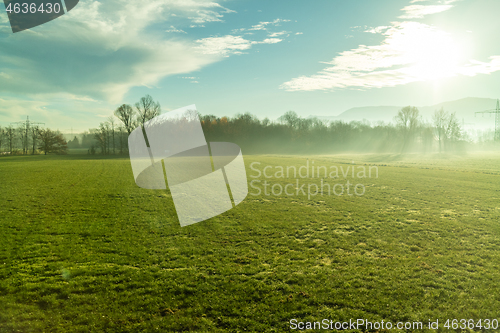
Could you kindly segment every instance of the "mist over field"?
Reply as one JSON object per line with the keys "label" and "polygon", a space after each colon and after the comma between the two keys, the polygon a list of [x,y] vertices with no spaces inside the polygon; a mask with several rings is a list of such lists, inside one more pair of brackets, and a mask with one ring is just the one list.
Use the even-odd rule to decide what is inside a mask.
{"label": "mist over field", "polygon": [[0,7],[0,333],[31,332],[351,332],[500,332],[500,95],[500,47],[495,32],[500,31],[499,0],[307,1],[165,0],[131,1],[107,0],[35,1],[6,0]]}

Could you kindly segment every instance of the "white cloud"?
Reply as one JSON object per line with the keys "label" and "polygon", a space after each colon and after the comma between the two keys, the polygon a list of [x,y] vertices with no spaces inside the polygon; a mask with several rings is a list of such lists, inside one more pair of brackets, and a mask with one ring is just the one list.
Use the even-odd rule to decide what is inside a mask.
{"label": "white cloud", "polygon": [[0,77],[2,77],[4,79],[11,79],[12,77],[12,76],[6,73],[2,72],[0,72]]}
{"label": "white cloud", "polygon": [[26,118],[26,114],[42,114],[46,112],[43,108],[48,103],[44,102],[27,100],[22,101],[3,97],[5,98],[0,99],[0,119],[4,125],[9,125],[11,121],[21,121]]}
{"label": "white cloud", "polygon": [[190,83],[197,83],[195,84],[199,83],[198,79],[200,78],[196,77],[181,77],[182,79],[191,80]]}
{"label": "white cloud", "polygon": [[212,2],[202,3],[201,8],[198,2],[190,0],[191,1],[179,1],[178,4],[182,6],[186,6],[186,4],[191,4],[190,6],[184,8],[194,7],[195,15],[189,17],[194,23],[201,24],[208,22],[222,22],[223,13],[236,13],[235,11],[224,7],[217,3]]}
{"label": "white cloud", "polygon": [[466,65],[460,69],[460,74],[470,76],[474,76],[478,74],[489,74],[500,70],[500,56],[489,56],[489,62],[482,62],[475,60],[471,60],[469,64]]}
{"label": "white cloud", "polygon": [[451,5],[411,5],[403,8],[402,10],[406,13],[398,18],[409,19],[422,18],[427,15],[439,13],[450,9],[454,6]]}
{"label": "white cloud", "polygon": [[198,53],[227,57],[231,55],[240,55],[245,53],[244,51],[249,50],[254,44],[275,44],[284,40],[276,37],[291,33],[287,31],[269,32],[268,31],[268,26],[280,26],[281,23],[290,22],[290,20],[280,18],[267,22],[262,22],[249,28],[240,28],[231,30],[233,34],[240,34],[253,36],[254,32],[244,32],[249,30],[254,31],[258,31],[260,30],[268,32],[268,39],[267,37],[262,40],[251,40],[239,35],[230,35],[210,37],[196,40]]}
{"label": "white cloud", "polygon": [[[139,86],[154,87],[163,77],[192,72],[230,55],[241,54],[256,44],[274,44],[282,41],[276,33],[261,39],[230,35],[192,40],[183,37],[185,31],[175,28],[181,19],[195,28],[211,22],[222,22],[225,15],[236,12],[210,0],[156,0],[144,1],[110,0],[105,1],[81,0],[77,7],[66,15],[48,23],[14,35],[10,33],[0,40],[0,92],[13,93],[23,96],[48,96],[58,92],[66,94],[68,100],[84,99],[103,100],[109,103],[119,103],[127,92],[133,87]],[[151,33],[150,25],[167,23],[166,32],[183,34],[174,37],[170,34]],[[289,20],[277,19],[270,22],[259,22],[262,27],[276,27]],[[0,29],[10,29],[5,13],[0,12]],[[168,24],[175,17],[176,26]],[[198,79],[191,79],[194,84]]]}
{"label": "white cloud", "polygon": [[366,32],[375,34],[379,34],[382,33],[391,27],[389,26],[378,26],[380,27],[371,28],[367,30],[363,31]]}
{"label": "white cloud", "polygon": [[256,41],[251,43],[254,44],[274,44],[278,43],[282,41],[282,39],[278,38],[267,38],[262,41]]}
{"label": "white cloud", "polygon": [[78,101],[89,102],[98,102],[98,101],[87,96],[78,96],[69,94],[69,99]]}
{"label": "white cloud", "polygon": [[[63,92],[99,100],[103,99],[113,103],[119,102],[127,91],[134,86],[154,86],[165,76],[195,71],[206,65],[220,60],[220,58],[196,52],[197,43],[187,39],[168,39],[168,35],[152,34],[148,29],[149,25],[167,21],[172,14],[196,24],[221,21],[223,15],[232,11],[214,2],[207,0],[162,0],[140,1],[110,0],[103,2],[92,0],[81,0],[77,7],[67,14],[54,21],[14,35],[11,33],[0,39],[0,72],[3,73],[0,82],[0,92],[13,92],[17,94],[51,94],[55,92]],[[9,28],[4,13],[0,13],[1,29]]]}
{"label": "white cloud", "polygon": [[489,62],[480,62],[460,58],[464,53],[465,46],[453,40],[451,35],[434,27],[425,24],[414,22],[395,22],[388,30],[385,26],[378,30],[386,37],[380,45],[369,46],[361,45],[354,49],[342,52],[331,61],[324,64],[330,65],[315,75],[298,77],[284,83],[281,88],[291,91],[329,90],[348,87],[369,88],[391,87],[418,81],[424,81],[461,75],[474,76],[478,74],[487,74],[500,70],[500,57],[496,56],[490,57]]}
{"label": "white cloud", "polygon": [[197,48],[199,52],[203,54],[216,55],[224,57],[227,57],[231,55],[239,55],[244,53],[243,51],[250,49],[254,44],[274,44],[278,43],[283,40],[279,38],[267,38],[261,41],[254,41],[246,39],[241,36],[225,35],[227,36],[215,37],[211,37],[202,39],[195,41],[200,44]]}
{"label": "white cloud", "polygon": [[279,32],[269,33],[269,35],[268,36],[272,38],[274,37],[278,37],[282,35],[284,35],[288,33],[287,31],[281,31]]}
{"label": "white cloud", "polygon": [[290,20],[286,19],[279,19],[279,18],[269,22],[261,22],[258,24],[253,26],[249,29],[247,30],[267,30],[269,25],[274,26],[280,26],[281,23],[290,22]]}
{"label": "white cloud", "polygon": [[[460,0],[438,0],[434,3],[443,4],[450,4]],[[411,0],[410,3],[424,2],[428,2],[432,0]]]}
{"label": "white cloud", "polygon": [[0,23],[3,24],[8,23],[8,16],[6,12],[2,11],[0,11]]}
{"label": "white cloud", "polygon": [[211,37],[202,39],[195,41],[199,43],[198,49],[202,54],[219,55],[225,57],[227,57],[232,54],[242,54],[244,50],[251,49],[252,42],[245,39],[241,36],[226,35],[221,37]]}
{"label": "white cloud", "polygon": [[[31,99],[22,99],[11,97],[3,97],[0,101],[0,125],[7,126],[12,122],[23,121],[28,114],[31,121],[45,123],[44,127],[65,131],[69,131],[71,125],[76,132],[84,131],[96,126],[95,117],[99,114],[104,114],[111,115],[109,106],[90,100],[73,99],[75,97],[68,94],[52,94],[48,95],[36,95]],[[73,101],[63,107],[58,103],[69,100]],[[71,112],[67,112],[67,105],[71,105]]]}
{"label": "white cloud", "polygon": [[182,33],[186,34],[186,32],[184,30],[175,28],[174,26],[169,26],[171,27],[164,32]]}
{"label": "white cloud", "polygon": [[[411,5],[400,9],[406,13],[399,17],[405,19],[419,19],[424,17],[428,15],[439,13],[450,9],[453,7],[452,3],[459,1],[460,0],[437,0],[431,5]],[[409,3],[425,2],[429,2],[431,0],[413,0]]]}

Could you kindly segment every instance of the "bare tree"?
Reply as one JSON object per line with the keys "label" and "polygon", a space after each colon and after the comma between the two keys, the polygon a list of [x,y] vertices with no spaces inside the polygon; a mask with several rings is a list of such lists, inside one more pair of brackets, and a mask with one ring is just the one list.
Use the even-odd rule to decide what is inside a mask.
{"label": "bare tree", "polygon": [[135,110],[129,105],[127,104],[123,104],[114,111],[115,116],[122,122],[128,134],[129,134],[133,131],[136,126],[134,119]]}
{"label": "bare tree", "polygon": [[109,116],[108,118],[108,122],[110,127],[111,136],[111,140],[113,150],[113,154],[117,153],[116,152],[115,139],[115,120],[113,116]]}
{"label": "bare tree", "polygon": [[10,154],[14,153],[13,152],[13,149],[15,145],[16,137],[16,131],[11,125],[7,127],[5,131],[7,142],[9,149]]}
{"label": "bare tree", "polygon": [[35,125],[36,126],[31,126],[30,128],[32,140],[32,155],[34,155],[35,154],[37,139],[39,128],[39,127]]}
{"label": "bare tree", "polygon": [[137,112],[137,120],[140,125],[144,128],[145,122],[152,119],[157,116],[161,114],[161,108],[159,102],[155,102],[150,95],[146,95],[139,100],[135,105]]}
{"label": "bare tree", "polygon": [[447,121],[448,116],[446,112],[445,112],[443,108],[439,109],[441,110],[436,110],[433,115],[433,120],[436,132],[438,139],[439,148],[439,152],[442,152],[442,141],[444,138],[446,134],[446,129],[445,129]]}
{"label": "bare tree", "polygon": [[434,112],[433,118],[434,124],[439,144],[439,150],[441,153],[443,144],[449,145],[455,143],[462,138],[462,129],[457,118],[455,113],[449,113],[445,111],[442,107],[440,110]]}
{"label": "bare tree", "polygon": [[0,152],[1,152],[3,145],[4,141],[4,137],[5,133],[4,129],[0,126]]}
{"label": "bare tree", "polygon": [[458,141],[462,138],[462,130],[461,128],[458,120],[455,113],[450,113],[448,117],[448,120],[446,126],[446,137],[448,141],[452,143],[456,143]]}
{"label": "bare tree", "polygon": [[107,154],[109,152],[108,148],[109,144],[109,124],[107,123],[100,123],[100,124],[99,128],[95,131],[94,136],[94,137],[98,144],[101,150],[102,155],[103,154]]}
{"label": "bare tree", "polygon": [[419,110],[415,107],[408,106],[401,109],[398,113],[395,118],[397,124],[403,132],[403,146],[402,150],[404,151],[412,141],[417,130],[420,122],[419,117]]}
{"label": "bare tree", "polygon": [[287,111],[287,112],[278,118],[278,121],[289,126],[289,127],[293,128],[297,127],[300,120],[296,112],[292,111]]}
{"label": "bare tree", "polygon": [[127,140],[125,136],[125,127],[123,126],[119,126],[118,129],[119,137],[119,141],[120,153],[121,155],[124,151],[125,146],[126,148],[126,144]]}
{"label": "bare tree", "polygon": [[23,152],[23,155],[27,154],[28,146],[28,133],[26,128],[24,126],[17,128],[17,134],[21,141],[22,148]]}

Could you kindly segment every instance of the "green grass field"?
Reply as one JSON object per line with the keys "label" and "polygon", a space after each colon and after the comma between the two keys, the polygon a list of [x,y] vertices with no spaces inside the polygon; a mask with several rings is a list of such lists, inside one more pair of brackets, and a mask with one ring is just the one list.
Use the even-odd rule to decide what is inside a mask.
{"label": "green grass field", "polygon": [[[441,327],[446,319],[500,319],[500,156],[492,154],[471,154],[464,156],[408,156],[367,154],[363,155],[302,156],[244,156],[250,183],[256,173],[249,167],[252,162],[260,162],[262,166],[303,166],[309,161],[323,166],[378,165],[378,178],[355,179],[367,187],[363,196],[307,195],[248,195],[244,202],[220,216],[183,228],[179,226],[169,191],[141,189],[135,185],[128,159],[81,155],[0,157],[0,332],[244,332],[290,332],[290,319],[304,321],[364,319],[397,322],[439,320]],[[295,179],[268,179],[273,184],[295,183]],[[332,184],[346,182],[341,173],[340,179],[324,179]],[[319,185],[320,178],[299,180]]]}

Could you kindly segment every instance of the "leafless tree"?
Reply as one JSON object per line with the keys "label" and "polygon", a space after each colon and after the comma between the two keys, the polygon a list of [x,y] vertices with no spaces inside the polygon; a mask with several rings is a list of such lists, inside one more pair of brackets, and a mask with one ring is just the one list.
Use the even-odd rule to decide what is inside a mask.
{"label": "leafless tree", "polygon": [[154,101],[150,95],[146,95],[139,100],[135,105],[137,112],[137,121],[143,128],[146,121],[153,119],[156,116],[160,115],[161,111],[160,103]]}
{"label": "leafless tree", "polygon": [[110,127],[111,137],[111,141],[113,152],[114,155],[116,153],[115,136],[115,120],[113,116],[109,116],[111,117],[108,117],[108,122]]}
{"label": "leafless tree", "polygon": [[1,151],[3,146],[5,133],[5,131],[0,125],[0,153]]}
{"label": "leafless tree", "polygon": [[5,131],[7,142],[9,149],[10,154],[14,153],[13,152],[13,149],[15,145],[16,137],[16,131],[11,125],[7,127]]}
{"label": "leafless tree", "polygon": [[126,130],[124,126],[119,126],[118,129],[119,140],[120,154],[122,154],[127,146],[127,137],[124,135],[126,134],[125,130]]}
{"label": "leafless tree", "polygon": [[292,111],[287,111],[287,112],[278,118],[278,121],[289,126],[289,127],[293,128],[297,127],[298,124],[300,120],[296,112]]}
{"label": "leafless tree", "polygon": [[23,156],[25,154],[27,154],[28,148],[28,132],[25,126],[21,126],[16,129],[18,137],[19,137],[21,142],[23,152]]}
{"label": "leafless tree", "polygon": [[122,104],[121,106],[117,108],[114,112],[115,116],[122,122],[128,134],[129,134],[133,131],[136,126],[134,118],[135,112],[133,108],[130,105],[126,104]]}
{"label": "leafless tree", "polygon": [[395,119],[398,126],[401,130],[403,134],[403,146],[402,151],[406,150],[413,139],[418,128],[420,120],[419,111],[416,107],[407,106],[401,109],[396,116]]}
{"label": "leafless tree", "polygon": [[30,132],[32,139],[32,155],[34,155],[35,154],[37,139],[39,128],[38,126],[31,126],[30,128],[31,134]]}
{"label": "leafless tree", "polygon": [[454,112],[449,114],[448,120],[446,126],[446,140],[453,144],[460,140],[462,137],[462,130],[458,120],[455,113]]}
{"label": "leafless tree", "polygon": [[101,154],[105,154],[109,153],[108,147],[109,143],[109,124],[107,123],[100,123],[100,124],[99,128],[95,131],[94,136],[94,137],[98,144],[101,150]]}
{"label": "leafless tree", "polygon": [[434,112],[433,119],[436,133],[438,138],[439,146],[439,151],[442,152],[442,147],[444,142],[448,146],[455,143],[462,138],[462,129],[456,116],[455,113],[450,113],[445,111],[442,107],[441,109]]}
{"label": "leafless tree", "polygon": [[443,108],[439,109],[441,110],[436,110],[433,115],[433,120],[438,140],[439,148],[439,152],[442,152],[442,142],[446,133],[446,129],[445,129],[447,121],[448,116],[446,112],[445,112]]}

